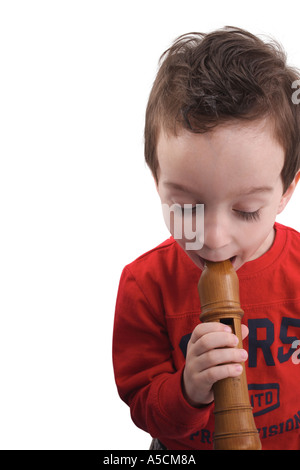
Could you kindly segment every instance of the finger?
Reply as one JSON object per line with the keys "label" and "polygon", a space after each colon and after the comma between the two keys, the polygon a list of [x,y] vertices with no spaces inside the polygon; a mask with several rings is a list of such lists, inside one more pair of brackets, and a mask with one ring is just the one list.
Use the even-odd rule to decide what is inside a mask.
{"label": "finger", "polygon": [[195,366],[200,373],[205,370],[222,364],[231,363],[240,363],[246,361],[248,357],[247,351],[243,349],[233,348],[228,348],[224,349],[217,349],[211,350],[204,354],[198,357],[195,363]]}
{"label": "finger", "polygon": [[246,325],[242,324],[241,326],[242,334],[242,338],[243,340],[247,337],[249,333],[249,329]]}
{"label": "finger", "polygon": [[199,380],[201,380],[201,383],[206,383],[207,388],[211,388],[215,382],[227,378],[240,376],[243,370],[243,365],[234,363],[236,364],[228,364],[216,366],[206,370],[199,374]]}
{"label": "finger", "polygon": [[196,326],[192,333],[190,340],[191,343],[196,343],[197,340],[208,333],[215,332],[231,332],[231,328],[227,325],[223,324],[219,322],[208,322],[206,323],[201,323]]}
{"label": "finger", "polygon": [[193,344],[192,351],[193,356],[199,356],[211,350],[219,348],[234,348],[238,345],[239,341],[236,335],[222,331],[217,332],[213,331],[213,332],[207,334],[198,339],[196,343]]}

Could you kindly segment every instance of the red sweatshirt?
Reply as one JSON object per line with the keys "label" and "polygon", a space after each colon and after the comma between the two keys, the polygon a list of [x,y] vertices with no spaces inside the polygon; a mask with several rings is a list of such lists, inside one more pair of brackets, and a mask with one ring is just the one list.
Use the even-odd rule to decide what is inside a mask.
{"label": "red sweatshirt", "polygon": [[[185,363],[186,346],[193,330],[199,322],[200,306],[197,285],[201,272],[172,237],[124,268],[120,282],[116,305],[113,345],[113,357],[116,382],[120,396],[130,407],[132,418],[136,425],[158,439],[170,450],[211,449],[214,427],[213,404],[196,409],[187,403],[182,392],[182,375]],[[246,366],[249,393],[256,425],[259,431],[263,449],[300,449],[300,358],[300,281],[300,234],[294,230],[276,223],[275,227],[276,233],[275,240],[270,250],[261,257],[242,266],[237,272],[240,283],[240,295],[244,316],[242,320],[249,328],[249,337],[243,341],[249,356]]]}

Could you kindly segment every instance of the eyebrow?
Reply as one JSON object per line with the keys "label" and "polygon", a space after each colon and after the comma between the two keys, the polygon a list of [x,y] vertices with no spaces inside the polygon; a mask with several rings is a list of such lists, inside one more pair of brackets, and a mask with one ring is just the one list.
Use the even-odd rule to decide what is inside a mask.
{"label": "eyebrow", "polygon": [[271,192],[273,191],[273,187],[267,186],[261,186],[259,187],[252,187],[243,189],[240,193],[240,194],[245,195],[250,195],[254,193],[263,192]]}
{"label": "eyebrow", "polygon": [[[271,192],[273,191],[273,187],[269,186],[260,186],[254,187],[256,186],[252,186],[250,187],[241,189],[238,194],[241,195],[250,195],[256,193],[267,192]],[[180,184],[171,182],[164,182],[165,185],[181,191],[188,192],[192,193],[194,191],[192,191],[188,188]]]}

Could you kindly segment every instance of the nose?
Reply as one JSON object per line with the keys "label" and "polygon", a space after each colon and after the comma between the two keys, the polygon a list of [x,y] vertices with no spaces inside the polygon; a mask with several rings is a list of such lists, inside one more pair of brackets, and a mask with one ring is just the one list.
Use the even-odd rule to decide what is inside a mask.
{"label": "nose", "polygon": [[231,240],[231,232],[232,228],[228,220],[222,213],[212,214],[204,210],[204,247],[209,250],[221,252],[224,249],[230,244]]}

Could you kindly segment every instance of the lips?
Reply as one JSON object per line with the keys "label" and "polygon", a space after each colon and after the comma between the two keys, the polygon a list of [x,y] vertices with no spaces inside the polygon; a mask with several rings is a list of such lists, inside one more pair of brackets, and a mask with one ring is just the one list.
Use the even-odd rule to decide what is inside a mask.
{"label": "lips", "polygon": [[[226,260],[227,258],[219,260],[210,259],[206,259],[199,256],[200,266],[202,270],[204,269],[206,262],[206,261],[213,262],[221,262]],[[235,262],[237,257],[236,255],[229,258],[231,262],[234,268],[235,266]]]}

